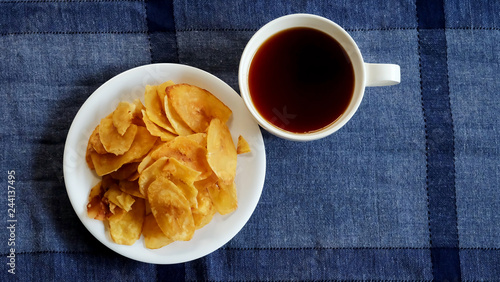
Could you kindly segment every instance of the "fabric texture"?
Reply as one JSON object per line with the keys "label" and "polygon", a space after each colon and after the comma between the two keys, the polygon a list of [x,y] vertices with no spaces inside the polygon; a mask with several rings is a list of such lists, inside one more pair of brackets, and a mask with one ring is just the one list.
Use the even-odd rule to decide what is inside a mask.
{"label": "fabric texture", "polygon": [[[0,195],[0,213],[4,223],[0,229],[1,281],[91,281],[95,280],[134,281],[327,280],[484,281],[500,280],[500,79],[500,1],[365,0],[349,1],[245,1],[195,0],[177,1],[141,0],[43,1],[2,0],[0,4],[0,141],[2,180]],[[396,86],[367,88],[358,112],[344,128],[327,138],[305,143],[280,139],[262,130],[266,149],[267,167],[265,184],[259,204],[245,227],[221,249],[194,261],[173,265],[154,265],[131,260],[114,253],[95,239],[80,222],[69,201],[64,184],[62,164],[65,139],[72,121],[82,104],[103,83],[125,70],[150,63],[180,63],[203,69],[219,77],[238,92],[238,64],[246,43],[261,26],[277,17],[293,13],[312,13],[331,19],[346,29],[358,44],[366,62],[400,64],[402,82]],[[15,274],[9,273],[12,247],[15,247]],[[15,182],[9,183],[9,175],[15,175]]]}

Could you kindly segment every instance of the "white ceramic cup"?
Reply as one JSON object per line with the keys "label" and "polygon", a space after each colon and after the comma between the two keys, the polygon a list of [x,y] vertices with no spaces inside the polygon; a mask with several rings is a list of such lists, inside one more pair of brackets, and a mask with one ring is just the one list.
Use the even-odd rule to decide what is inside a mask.
{"label": "white ceramic cup", "polygon": [[[239,84],[241,95],[247,107],[253,116],[260,125],[269,132],[279,137],[291,140],[300,141],[309,141],[319,139],[327,136],[335,132],[345,125],[351,118],[357,110],[362,100],[366,86],[386,86],[400,83],[400,69],[399,65],[391,64],[377,64],[365,63],[357,45],[348,33],[341,27],[335,23],[325,18],[319,16],[308,14],[292,14],[275,19],[268,23],[256,32],[246,45],[241,58],[239,68]],[[269,38],[281,31],[299,27],[306,27],[316,29],[329,35],[337,41],[345,50],[352,64],[354,72],[354,89],[352,98],[347,108],[339,118],[329,125],[316,131],[305,133],[296,133],[284,130],[274,125],[263,117],[258,111],[253,103],[249,88],[249,84],[248,80],[250,67],[254,56],[262,44]]]}

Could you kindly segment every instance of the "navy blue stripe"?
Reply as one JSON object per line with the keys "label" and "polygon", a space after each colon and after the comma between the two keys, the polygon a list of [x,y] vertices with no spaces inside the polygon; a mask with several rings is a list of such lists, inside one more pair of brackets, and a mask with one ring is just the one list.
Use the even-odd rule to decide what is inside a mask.
{"label": "navy blue stripe", "polygon": [[173,1],[155,0],[146,0],[146,16],[151,52],[151,63],[179,63],[178,52],[178,47],[176,34]]}
{"label": "navy blue stripe", "polygon": [[418,19],[418,27],[421,29],[433,29],[444,28],[445,24],[444,9],[443,0],[435,0],[437,1],[429,0],[417,0],[416,3],[417,7]]}
{"label": "navy blue stripe", "polygon": [[429,207],[429,220],[431,256],[433,267],[433,276],[436,281],[448,280],[453,281],[461,279],[460,259],[458,239],[455,181],[454,146],[454,134],[453,123],[450,105],[447,64],[447,43],[444,29],[445,24],[443,0],[438,1],[430,0],[417,0],[417,7],[421,72],[422,104],[425,118],[427,151],[427,183]]}
{"label": "navy blue stripe", "polygon": [[147,18],[147,23],[149,32],[156,32],[175,31],[175,26],[173,14],[173,1],[155,0],[146,0]]}

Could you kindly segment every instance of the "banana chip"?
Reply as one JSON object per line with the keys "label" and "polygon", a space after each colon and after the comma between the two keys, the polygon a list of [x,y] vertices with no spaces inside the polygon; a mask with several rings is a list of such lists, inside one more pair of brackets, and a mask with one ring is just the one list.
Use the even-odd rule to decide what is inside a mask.
{"label": "banana chip", "polygon": [[207,187],[209,194],[215,208],[219,213],[223,215],[233,212],[237,207],[237,195],[236,188],[234,182],[227,185],[219,182],[216,184],[214,184]]}
{"label": "banana chip", "polygon": [[205,132],[212,119],[217,118],[224,122],[227,122],[232,113],[232,112],[227,106],[208,91],[199,87],[187,84],[177,84],[167,88],[166,90],[168,101],[184,122],[195,132]]}
{"label": "banana chip", "polygon": [[112,121],[119,134],[123,136],[131,124],[134,117],[134,113],[136,106],[136,105],[131,103],[125,102],[120,102],[115,110],[112,115]]}
{"label": "banana chip", "polygon": [[93,132],[89,139],[89,142],[94,150],[98,153],[101,154],[106,154],[107,152],[102,143],[100,139],[99,132],[99,125],[98,125]]}
{"label": "banana chip", "polygon": [[168,161],[168,157],[164,157],[157,160],[145,169],[143,171],[140,175],[138,183],[139,185],[139,190],[142,195],[147,198],[147,190],[151,183],[156,180],[156,179],[161,173],[164,167]]}
{"label": "banana chip", "polygon": [[206,181],[202,184],[203,180],[195,183],[195,187],[197,188],[198,192],[197,197],[198,207],[192,209],[192,212],[196,229],[200,229],[211,221],[216,212],[216,210],[213,204],[209,193],[207,187],[210,185],[206,185]]}
{"label": "banana chip", "polygon": [[237,154],[230,132],[226,124],[218,119],[213,119],[210,124],[207,134],[207,161],[214,172],[225,184],[229,184],[233,182],[236,174]]}
{"label": "banana chip", "polygon": [[195,229],[194,221],[190,205],[187,199],[182,194],[181,190],[172,182],[165,178],[158,178],[148,187],[148,198],[152,212],[160,228],[167,237],[176,241],[186,241],[191,239],[194,233]]}
{"label": "banana chip", "polygon": [[127,245],[132,245],[140,238],[145,215],[145,201],[142,199],[136,199],[132,206],[130,211],[124,213],[119,215],[113,215],[108,219],[109,223],[109,229],[110,235],[113,241],[118,244]]}
{"label": "banana chip", "polygon": [[147,85],[145,93],[145,104],[146,112],[150,120],[159,126],[170,132],[175,134],[175,131],[163,111],[163,105],[161,102],[160,98],[157,93],[157,86]]}
{"label": "banana chip", "polygon": [[159,137],[163,141],[169,141],[176,137],[176,135],[170,132],[159,126],[155,123],[151,121],[147,113],[144,110],[142,111],[143,121],[146,127],[151,134],[151,135]]}
{"label": "banana chip", "polygon": [[95,152],[90,153],[93,165],[94,165],[97,174],[100,176],[113,172],[119,169],[124,164],[133,162],[147,154],[154,144],[157,138],[157,137],[152,136],[146,128],[138,126],[136,136],[129,150],[122,155],[117,156],[111,153],[103,154],[99,154]]}
{"label": "banana chip", "polygon": [[101,120],[99,127],[99,137],[102,144],[106,151],[106,152],[115,154],[116,155],[121,155],[128,151],[130,148],[137,132],[137,125],[130,125],[124,134],[122,136],[118,131],[116,127],[115,127],[111,118],[105,118]]}
{"label": "banana chip", "polygon": [[251,152],[251,149],[247,141],[241,135],[238,137],[237,146],[237,154],[242,154]]}
{"label": "banana chip", "polygon": [[201,172],[197,179],[198,181],[207,177],[211,174],[211,169],[207,160],[207,149],[201,146],[201,145],[187,137],[183,136],[179,136],[174,139],[166,143],[152,152],[151,157],[154,159],[158,159],[162,157],[169,157],[177,159],[181,163],[194,170]]}
{"label": "banana chip", "polygon": [[138,162],[133,162],[135,163],[129,163],[124,165],[117,170],[109,174],[113,179],[120,180],[124,180],[132,178],[137,172],[139,164]]}
{"label": "banana chip", "polygon": [[146,248],[152,249],[156,249],[161,248],[175,241],[166,236],[160,228],[157,223],[152,212],[145,217],[143,229],[144,240]]}
{"label": "banana chip", "polygon": [[140,198],[146,198],[140,193],[139,186],[139,185],[137,181],[121,180],[119,182],[119,189],[123,192],[129,195]]}
{"label": "banana chip", "polygon": [[110,189],[105,192],[104,197],[105,198],[111,203],[127,212],[130,211],[135,200],[130,194],[125,193],[121,191],[118,185],[115,184],[110,187]]}

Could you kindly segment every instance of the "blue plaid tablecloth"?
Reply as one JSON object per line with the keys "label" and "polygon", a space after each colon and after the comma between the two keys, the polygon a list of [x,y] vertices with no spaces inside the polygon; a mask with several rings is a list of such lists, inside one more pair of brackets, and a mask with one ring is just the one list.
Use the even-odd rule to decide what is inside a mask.
{"label": "blue plaid tablecloth", "polygon": [[[1,0],[0,5],[0,184],[0,281],[87,281],[278,280],[291,280],[458,281],[500,281],[500,1],[387,0],[331,1],[244,1],[34,0]],[[291,13],[313,13],[328,18],[344,27],[357,42],[366,62],[399,64],[401,68],[401,85],[367,89],[359,110],[348,124],[332,136],[312,142],[300,143],[283,140],[263,131],[267,161],[266,179],[260,202],[246,226],[231,241],[215,252],[197,260],[175,265],[154,265],[131,260],[112,252],[94,238],[77,218],[66,193],[63,176],[63,150],[69,127],[80,106],[104,82],[121,72],[140,65],[163,62],[179,63],[201,68],[219,77],[239,92],[237,80],[239,59],[248,40],[263,25],[274,18]],[[15,248],[15,274],[10,272],[12,259],[11,248]],[[15,197],[9,197],[9,184],[15,185]],[[8,219],[14,202],[15,223]],[[15,183],[9,183],[9,174],[15,174]]]}

